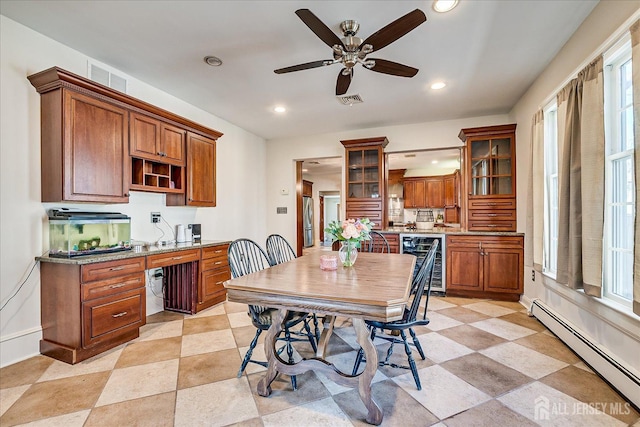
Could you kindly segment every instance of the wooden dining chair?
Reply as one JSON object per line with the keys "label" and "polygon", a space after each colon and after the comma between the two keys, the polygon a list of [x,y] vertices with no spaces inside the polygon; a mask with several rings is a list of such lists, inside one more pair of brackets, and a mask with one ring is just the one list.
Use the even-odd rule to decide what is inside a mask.
{"label": "wooden dining chair", "polygon": [[379,232],[371,230],[369,234],[370,234],[370,240],[362,240],[360,246],[359,251],[363,252],[384,253],[390,253],[390,247],[388,242],[384,235]]}
{"label": "wooden dining chair", "polygon": [[[401,320],[391,322],[365,321],[370,330],[371,342],[376,338],[377,331],[399,331],[400,337],[389,335],[379,335],[378,337],[390,342],[385,360],[379,362],[380,367],[386,365],[396,368],[410,369],[418,390],[422,389],[415,361],[413,357],[410,345],[415,347],[424,361],[425,355],[413,328],[422,325],[426,325],[430,322],[426,315],[428,300],[432,279],[432,272],[439,241],[434,241],[423,263],[414,278],[412,285],[412,299],[410,305],[405,310]],[[394,344],[403,344],[408,361],[410,366],[398,365],[389,361],[393,353]],[[364,358],[364,350],[360,348],[351,374],[356,375],[360,365]],[[418,319],[418,312],[420,308],[422,298],[426,293],[427,297],[424,309],[425,313],[422,319]],[[408,342],[405,330],[408,330],[413,340],[412,345]]]}
{"label": "wooden dining chair", "polygon": [[[252,240],[242,238],[234,241],[229,245],[228,257],[232,278],[236,278],[268,268],[272,265],[268,256],[262,248]],[[285,322],[283,330],[285,336],[277,339],[286,343],[276,351],[279,354],[286,349],[289,363],[294,363],[292,342],[309,340],[314,352],[316,351],[315,337],[305,322],[308,313],[294,312],[290,311]],[[237,377],[241,377],[249,362],[268,367],[268,362],[251,359],[252,354],[261,333],[269,329],[278,309],[254,305],[249,305],[247,310],[256,329],[256,333],[241,364]],[[301,323],[306,330],[305,339],[292,336],[290,329]],[[292,375],[291,379],[293,390],[297,389],[296,377]]]}

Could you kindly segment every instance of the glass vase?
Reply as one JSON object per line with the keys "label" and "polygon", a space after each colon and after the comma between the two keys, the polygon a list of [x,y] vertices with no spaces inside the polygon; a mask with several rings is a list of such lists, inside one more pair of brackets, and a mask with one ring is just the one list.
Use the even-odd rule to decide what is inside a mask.
{"label": "glass vase", "polygon": [[358,251],[357,251],[355,242],[347,241],[342,241],[338,253],[340,260],[345,267],[349,267],[353,266],[355,262],[358,255]]}

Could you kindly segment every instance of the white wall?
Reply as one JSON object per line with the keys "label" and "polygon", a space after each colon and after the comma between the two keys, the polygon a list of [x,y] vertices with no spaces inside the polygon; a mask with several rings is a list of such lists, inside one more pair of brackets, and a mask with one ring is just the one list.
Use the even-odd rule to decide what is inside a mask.
{"label": "white wall", "polygon": [[[46,209],[64,204],[44,204],[40,202],[40,97],[27,79],[28,75],[56,66],[86,77],[88,57],[5,17],[0,16],[0,154],[0,301],[4,304],[17,289],[36,257],[48,249]],[[164,195],[149,193],[131,192],[130,203],[115,205],[82,205],[82,209],[120,211],[132,216],[132,238],[148,241],[156,240],[159,236],[150,223],[149,212],[158,210],[170,224],[202,223],[204,239],[231,240],[241,236],[262,240],[266,237],[266,186],[264,179],[266,172],[266,145],[264,140],[155,88],[135,79],[130,81],[128,94],[224,133],[217,143],[217,208],[192,208],[166,207]],[[28,281],[0,313],[0,367],[39,353],[38,341],[41,337],[39,271],[37,266]],[[169,227],[162,225],[169,234]],[[151,310],[155,305],[150,301]]]}
{"label": "white wall", "polygon": [[[541,75],[523,96],[513,109],[511,114],[518,124],[517,131],[518,154],[517,158],[518,224],[520,230],[524,228],[528,209],[526,195],[530,157],[530,126],[533,114],[547,103],[579,68],[592,60],[602,51],[597,52],[607,40],[623,23],[640,10],[640,3],[627,1],[605,1],[600,2]],[[615,355],[615,358],[640,372],[640,318],[632,314],[624,314],[607,306],[600,301],[586,296],[580,292],[572,291],[548,278],[539,278],[533,283],[530,273],[533,267],[525,264],[525,300],[539,298],[583,331],[598,343]]]}
{"label": "white wall", "polygon": [[[340,142],[341,140],[385,136],[390,140],[384,152],[395,152],[447,147],[463,146],[457,136],[461,128],[511,123],[507,114],[490,116],[456,120],[443,121],[397,126],[354,130],[352,131],[269,140],[267,146],[267,226],[270,232],[281,234],[294,245],[296,239],[295,180],[295,160],[330,157],[340,157],[344,155],[344,148]],[[276,215],[276,206],[288,206],[288,215]],[[289,195],[283,197],[279,192],[281,188],[289,189]],[[346,176],[343,167],[342,176]],[[335,108],[342,108],[338,104]]]}

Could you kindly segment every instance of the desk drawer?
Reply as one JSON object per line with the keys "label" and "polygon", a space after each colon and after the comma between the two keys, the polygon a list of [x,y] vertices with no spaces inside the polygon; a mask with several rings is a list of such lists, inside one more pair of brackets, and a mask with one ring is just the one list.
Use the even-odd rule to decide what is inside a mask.
{"label": "desk drawer", "polygon": [[114,295],[121,292],[129,291],[135,289],[145,287],[145,276],[143,272],[139,272],[126,276],[122,276],[106,280],[93,282],[82,285],[82,300],[85,301],[97,298]]}
{"label": "desk drawer", "polygon": [[225,258],[215,258],[203,259],[202,262],[202,271],[205,271],[218,268],[224,267],[228,267],[228,261],[225,254]]}
{"label": "desk drawer", "polygon": [[207,271],[203,271],[202,276],[202,294],[198,296],[201,302],[217,294],[224,292],[225,290],[223,283],[231,278],[229,267],[225,267]]}
{"label": "desk drawer", "polygon": [[227,243],[223,245],[219,245],[211,247],[206,247],[202,248],[202,259],[216,258],[220,258],[226,260],[227,260],[227,254],[229,245]]}
{"label": "desk drawer", "polygon": [[127,259],[83,265],[81,271],[82,281],[86,282],[111,278],[126,275],[137,272],[143,272],[145,269],[145,256],[130,258]]}
{"label": "desk drawer", "polygon": [[191,250],[175,251],[168,253],[166,253],[147,256],[147,269],[159,268],[167,266],[191,262],[200,260],[200,249],[193,249]]}

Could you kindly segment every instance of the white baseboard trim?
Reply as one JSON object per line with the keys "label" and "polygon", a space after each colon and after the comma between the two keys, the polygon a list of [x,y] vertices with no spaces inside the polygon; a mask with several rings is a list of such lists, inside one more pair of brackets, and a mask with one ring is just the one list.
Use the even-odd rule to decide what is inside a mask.
{"label": "white baseboard trim", "polygon": [[39,343],[42,337],[42,328],[39,326],[0,337],[0,367],[4,367],[24,360],[39,354]]}

